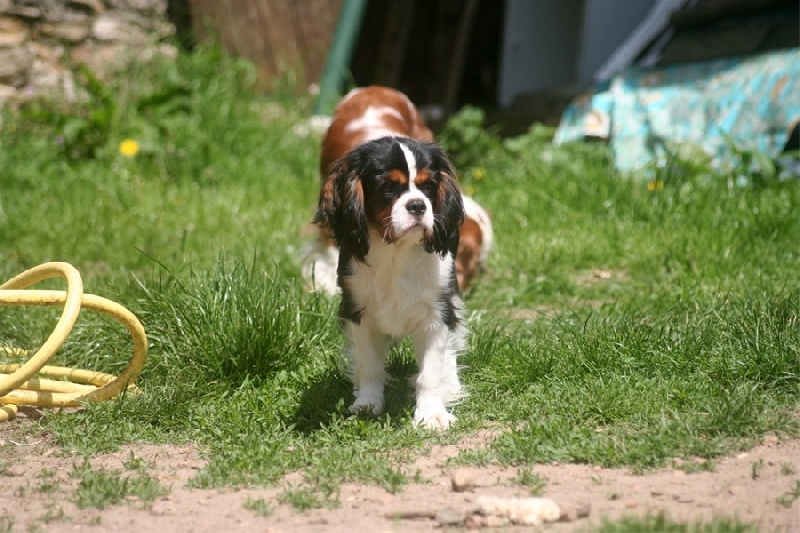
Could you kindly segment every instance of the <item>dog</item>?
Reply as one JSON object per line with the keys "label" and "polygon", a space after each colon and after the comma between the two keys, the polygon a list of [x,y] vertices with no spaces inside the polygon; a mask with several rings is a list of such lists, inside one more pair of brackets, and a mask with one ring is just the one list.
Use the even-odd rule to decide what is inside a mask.
{"label": "dog", "polygon": [[455,259],[459,246],[459,230],[465,218],[464,203],[448,158],[439,146],[405,137],[383,136],[358,145],[334,165],[323,182],[313,223],[329,233],[339,247],[337,278],[341,292],[340,315],[346,338],[346,350],[356,397],[349,411],[379,414],[383,410],[386,354],[390,339],[409,336],[413,344],[420,372],[415,380],[416,396],[414,424],[437,430],[449,428],[456,418],[446,409],[462,395],[456,359],[466,344],[467,332],[464,322],[464,308],[457,283]]}
{"label": "dog", "polygon": [[[336,107],[333,118],[322,141],[320,164],[320,175],[324,181],[336,162],[361,144],[385,136],[405,137],[422,142],[433,142],[433,135],[413,103],[402,92],[386,87],[371,86],[351,90]],[[488,214],[474,199],[463,196],[467,216],[461,230],[460,246],[456,255],[457,283],[462,294],[477,275],[485,269],[493,242],[492,222]],[[314,241],[304,248],[301,270],[306,283],[310,288],[332,294],[338,292],[336,269],[338,264],[338,252],[334,240],[323,228]]]}

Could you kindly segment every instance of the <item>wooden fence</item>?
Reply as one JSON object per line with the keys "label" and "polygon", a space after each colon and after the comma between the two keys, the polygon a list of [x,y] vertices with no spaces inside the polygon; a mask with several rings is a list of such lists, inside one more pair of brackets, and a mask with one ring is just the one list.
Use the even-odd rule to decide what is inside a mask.
{"label": "wooden fence", "polygon": [[189,0],[193,30],[196,38],[199,42],[212,40],[220,43],[229,53],[252,61],[257,67],[259,87],[266,90],[272,88],[276,79],[285,74],[297,76],[296,85],[298,90],[305,90],[308,84],[319,81],[332,39],[338,15],[344,0]]}

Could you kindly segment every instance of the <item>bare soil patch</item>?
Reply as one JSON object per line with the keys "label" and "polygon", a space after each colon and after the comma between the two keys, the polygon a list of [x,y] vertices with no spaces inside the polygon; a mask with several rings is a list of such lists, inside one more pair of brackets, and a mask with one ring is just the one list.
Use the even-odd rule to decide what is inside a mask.
{"label": "bare soil patch", "polygon": [[[464,447],[473,447],[485,441],[488,435],[479,435],[457,446],[434,446],[428,455],[419,457],[410,470],[419,469],[426,482],[405,487],[399,494],[391,494],[379,487],[356,484],[343,484],[339,498],[340,508],[300,512],[276,500],[283,487],[230,490],[204,490],[187,488],[186,483],[205,465],[197,450],[190,446],[128,446],[115,453],[97,456],[91,461],[94,468],[119,469],[133,455],[155,465],[148,471],[170,491],[149,506],[133,500],[101,510],[79,508],[74,504],[76,481],[69,476],[74,464],[82,461],[55,447],[46,437],[21,436],[20,426],[32,422],[21,420],[0,426],[0,459],[8,465],[0,473],[0,515],[13,523],[11,531],[29,531],[37,528],[49,531],[261,531],[274,533],[296,531],[438,531],[444,528],[465,529],[467,525],[444,526],[432,516],[444,509],[452,510],[457,518],[473,511],[480,496],[529,497],[526,487],[512,484],[518,469],[495,467],[459,469],[458,476],[471,480],[471,490],[454,492],[451,481],[455,471],[446,462]],[[665,513],[669,518],[682,522],[704,522],[719,518],[736,518],[741,522],[755,525],[762,531],[800,531],[800,499],[789,506],[779,503],[779,498],[791,492],[800,476],[800,440],[785,440],[771,436],[747,452],[715,461],[714,471],[686,473],[687,468],[663,468],[639,476],[627,470],[572,464],[534,464],[530,470],[547,480],[542,495],[565,507],[589,507],[589,517],[546,525],[542,529],[554,531],[586,531],[608,519],[612,521],[623,516]],[[244,506],[245,501],[261,499],[269,502],[273,513],[263,518]],[[51,471],[58,488],[49,492],[37,490],[43,470]],[[523,526],[505,526],[497,531],[530,530]],[[297,474],[289,476],[285,483],[298,483]]]}

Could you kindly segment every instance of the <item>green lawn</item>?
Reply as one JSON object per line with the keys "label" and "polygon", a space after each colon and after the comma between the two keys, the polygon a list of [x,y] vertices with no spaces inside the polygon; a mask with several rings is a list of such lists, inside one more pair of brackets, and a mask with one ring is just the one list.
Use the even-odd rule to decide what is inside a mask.
{"label": "green lawn", "polygon": [[[272,483],[291,470],[303,469],[306,483],[285,491],[285,500],[301,507],[335,503],[338,485],[349,479],[378,484],[394,492],[415,479],[407,458],[434,443],[451,443],[490,425],[500,433],[485,449],[464,450],[455,463],[526,465],[553,460],[648,469],[678,457],[711,458],[752,445],[766,432],[798,435],[800,386],[800,182],[765,179],[744,164],[728,173],[714,172],[704,163],[675,159],[651,178],[618,175],[606,147],[597,144],[552,147],[543,128],[504,142],[480,127],[480,113],[469,109],[452,121],[441,137],[456,161],[464,187],[493,214],[497,244],[487,273],[466,296],[472,341],[462,360],[470,396],[455,409],[459,422],[448,434],[433,434],[411,427],[413,354],[404,342],[393,351],[386,413],[377,418],[347,416],[352,389],[343,375],[335,300],[303,291],[296,256],[317,198],[318,139],[293,134],[293,127],[309,116],[312,102],[279,85],[268,99],[251,93],[252,69],[207,50],[168,65],[141,68],[110,85],[86,78],[87,104],[34,102],[3,118],[0,146],[0,280],[47,260],[68,261],[83,273],[86,290],[120,302],[140,316],[150,339],[150,356],[139,383],[142,392],[68,414],[53,412],[42,423],[60,444],[88,455],[136,442],[198,443],[210,462],[191,482],[199,487]],[[86,312],[56,363],[117,373],[126,364],[131,345],[119,325]],[[59,310],[0,308],[0,344],[35,349],[48,335]],[[130,159],[118,153],[125,138],[136,139],[142,150]],[[750,177],[749,185],[736,185],[735,173]],[[647,186],[655,178],[664,188]]]}

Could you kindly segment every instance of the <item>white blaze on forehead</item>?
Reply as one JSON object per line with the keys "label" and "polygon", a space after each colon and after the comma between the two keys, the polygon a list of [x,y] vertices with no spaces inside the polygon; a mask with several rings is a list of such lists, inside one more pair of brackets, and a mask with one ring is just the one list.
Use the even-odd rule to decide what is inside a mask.
{"label": "white blaze on forehead", "polygon": [[409,190],[416,190],[415,181],[416,175],[417,173],[416,160],[413,154],[409,148],[403,143],[398,143],[405,157],[408,169]]}

